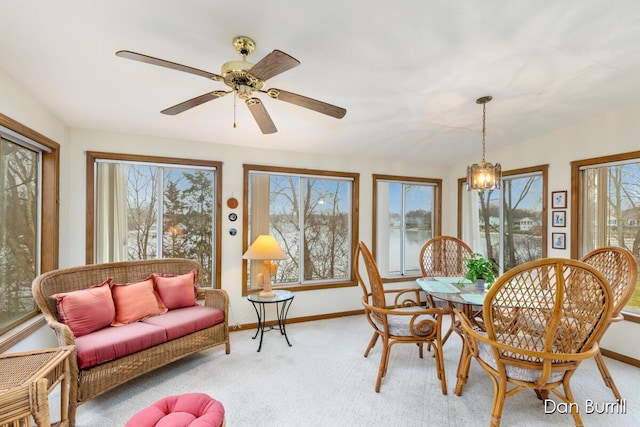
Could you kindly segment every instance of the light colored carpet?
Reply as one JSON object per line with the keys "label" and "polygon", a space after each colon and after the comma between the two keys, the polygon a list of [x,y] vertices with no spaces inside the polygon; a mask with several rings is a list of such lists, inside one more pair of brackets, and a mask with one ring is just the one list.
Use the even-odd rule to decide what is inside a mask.
{"label": "light colored carpet", "polygon": [[[454,396],[456,370],[460,351],[461,339],[454,335],[445,346],[445,363],[449,395],[442,395],[431,354],[419,360],[416,345],[394,345],[387,375],[383,380],[380,394],[374,390],[380,355],[380,344],[376,345],[367,359],[362,356],[371,336],[371,329],[362,315],[287,325],[287,332],[293,347],[288,347],[284,338],[276,330],[265,333],[262,351],[257,353],[257,340],[251,339],[255,331],[240,331],[231,333],[231,354],[226,355],[223,348],[207,350],[144,376],[80,406],[77,415],[77,427],[122,426],[137,411],[166,396],[191,392],[204,392],[221,401],[225,405],[227,427],[271,426],[457,426],[488,426],[494,386],[474,360],[469,379],[462,397]],[[587,398],[599,403],[614,401],[613,396],[604,385],[593,361],[584,362],[572,380],[573,390],[586,426],[640,426],[639,369],[607,358],[608,366],[626,402],[627,414],[585,414]],[[571,414],[545,414],[543,405],[532,392],[526,391],[506,400],[502,426],[573,426]]]}

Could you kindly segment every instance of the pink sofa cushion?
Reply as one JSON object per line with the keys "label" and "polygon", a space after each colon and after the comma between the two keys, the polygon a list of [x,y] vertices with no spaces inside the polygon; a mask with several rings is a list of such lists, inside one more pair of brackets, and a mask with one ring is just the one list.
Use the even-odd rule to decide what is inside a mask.
{"label": "pink sofa cushion", "polygon": [[165,313],[167,312],[167,308],[163,303],[153,286],[153,279],[150,277],[145,280],[137,283],[121,284],[113,284],[111,290],[116,312],[115,319],[111,324],[113,326],[120,326],[141,320],[147,317]]}
{"label": "pink sofa cushion", "polygon": [[115,308],[111,293],[110,286],[113,280],[109,278],[100,284],[85,289],[51,295],[50,298],[55,299],[57,306],[57,311],[61,322],[69,326],[75,337],[80,337],[109,325],[115,319]]}
{"label": "pink sofa cushion", "polygon": [[225,411],[222,403],[203,393],[189,393],[181,395],[171,396],[162,399],[135,414],[125,425],[125,427],[217,427],[222,426],[224,419]]}
{"label": "pink sofa cushion", "polygon": [[197,287],[196,289],[197,277],[197,269],[195,269],[186,274],[176,276],[156,273],[152,274],[156,290],[165,305],[169,310],[192,306],[196,305]]}
{"label": "pink sofa cushion", "polygon": [[102,363],[122,357],[167,341],[167,336],[164,328],[140,322],[138,322],[118,327],[113,327],[109,326],[75,339],[79,368],[83,369],[92,367]]}
{"label": "pink sofa cushion", "polygon": [[224,321],[224,311],[220,309],[198,305],[196,306],[171,310],[160,316],[149,317],[142,322],[164,328],[167,334],[167,339],[170,340],[216,325]]}

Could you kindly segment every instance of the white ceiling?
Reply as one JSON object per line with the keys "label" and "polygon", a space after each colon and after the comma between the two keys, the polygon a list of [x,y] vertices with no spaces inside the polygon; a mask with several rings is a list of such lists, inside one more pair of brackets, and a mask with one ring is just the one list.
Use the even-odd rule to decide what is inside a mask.
{"label": "white ceiling", "polygon": [[[640,3],[636,0],[559,0],[542,2],[506,0],[301,1],[297,0],[247,0],[238,2],[203,0],[131,0],[85,1],[0,0],[0,67],[69,126],[254,147],[382,158],[392,161],[424,159],[426,163],[449,163],[462,153],[481,155],[482,108],[474,101],[483,94],[495,97],[487,106],[487,160],[492,160],[490,151],[638,101],[640,85]],[[222,63],[240,59],[231,42],[238,34],[252,37],[258,46],[248,60],[254,63],[276,48],[296,57],[302,65],[270,79],[266,87],[276,87],[347,108],[347,116],[339,120],[265,96],[261,96],[279,132],[263,136],[242,101],[237,104],[237,128],[233,129],[234,97],[219,98],[175,116],[159,114],[162,109],[213,90],[226,89],[224,84],[190,74],[116,57],[116,50],[130,50],[219,74]]]}

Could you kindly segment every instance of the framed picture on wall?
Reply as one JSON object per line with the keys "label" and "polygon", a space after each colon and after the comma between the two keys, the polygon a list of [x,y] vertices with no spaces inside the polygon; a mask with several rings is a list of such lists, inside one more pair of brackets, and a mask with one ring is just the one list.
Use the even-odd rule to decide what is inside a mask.
{"label": "framed picture on wall", "polygon": [[565,227],[566,225],[566,211],[552,211],[552,223],[553,227]]}
{"label": "framed picture on wall", "polygon": [[564,191],[556,191],[552,192],[552,209],[556,209],[567,208],[567,192],[566,190]]}
{"label": "framed picture on wall", "polygon": [[566,233],[552,233],[552,248],[557,249],[566,249]]}

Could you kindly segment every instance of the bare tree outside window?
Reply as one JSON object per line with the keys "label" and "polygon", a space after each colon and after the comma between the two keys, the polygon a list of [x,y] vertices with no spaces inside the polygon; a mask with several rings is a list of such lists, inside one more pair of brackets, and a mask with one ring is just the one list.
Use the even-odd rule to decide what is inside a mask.
{"label": "bare tree outside window", "polygon": [[[637,262],[640,257],[640,161],[632,159],[625,162],[615,162],[612,158],[612,164],[603,163],[584,168],[580,173],[581,191],[579,195],[582,215],[580,219],[581,227],[579,231],[580,247],[579,256],[583,255],[594,249],[605,246],[617,246],[626,248],[632,252]],[[640,287],[637,287],[626,307],[628,313],[640,314]]]}
{"label": "bare tree outside window", "polygon": [[[338,178],[292,173],[247,170],[248,190],[247,196],[248,222],[249,229],[247,233],[248,244],[260,234],[272,234],[289,257],[285,260],[278,261],[279,267],[273,279],[275,286],[305,285],[351,281],[351,253],[353,234],[353,179]],[[251,289],[252,270],[249,269],[247,289]]]}
{"label": "bare tree outside window", "polygon": [[[276,277],[277,283],[293,283],[348,278],[349,272],[350,232],[349,234],[350,214],[347,208],[350,201],[349,182],[275,175],[271,177],[270,229],[282,245],[289,258],[281,263]],[[299,267],[302,263],[303,278],[299,278]]]}
{"label": "bare tree outside window", "polygon": [[503,272],[525,262],[541,258],[544,252],[542,235],[543,231],[543,189],[542,174],[527,174],[522,176],[516,175],[504,176],[502,190],[487,190],[478,192],[478,210],[481,239],[484,243],[487,258],[496,260]]}
{"label": "bare tree outside window", "polygon": [[38,250],[37,238],[38,228],[37,212],[38,208],[38,183],[39,179],[38,160],[38,153],[10,142],[0,138],[0,187],[3,191],[0,195],[0,253],[0,330],[36,309],[31,292],[31,283],[37,274]]}
{"label": "bare tree outside window", "polygon": [[[98,169],[96,187],[96,220],[98,231],[96,235],[96,246],[100,248],[113,244],[126,246],[125,259],[136,260],[163,258],[186,258],[198,261],[203,267],[198,280],[201,285],[216,285],[215,263],[216,233],[216,181],[217,168],[182,164],[119,160],[101,161],[97,158]],[[110,258],[118,250],[102,250],[97,252],[96,262],[108,262],[118,260]],[[121,174],[100,174],[101,165],[123,167]],[[117,213],[120,197],[126,198],[124,213]],[[126,215],[125,226],[112,219]],[[125,235],[114,238],[119,233]],[[119,184],[118,179],[125,183]]]}
{"label": "bare tree outside window", "polygon": [[157,210],[156,167],[131,165],[126,167],[127,195],[128,241],[128,259],[135,260],[155,259],[157,250],[156,240],[157,234]]}

